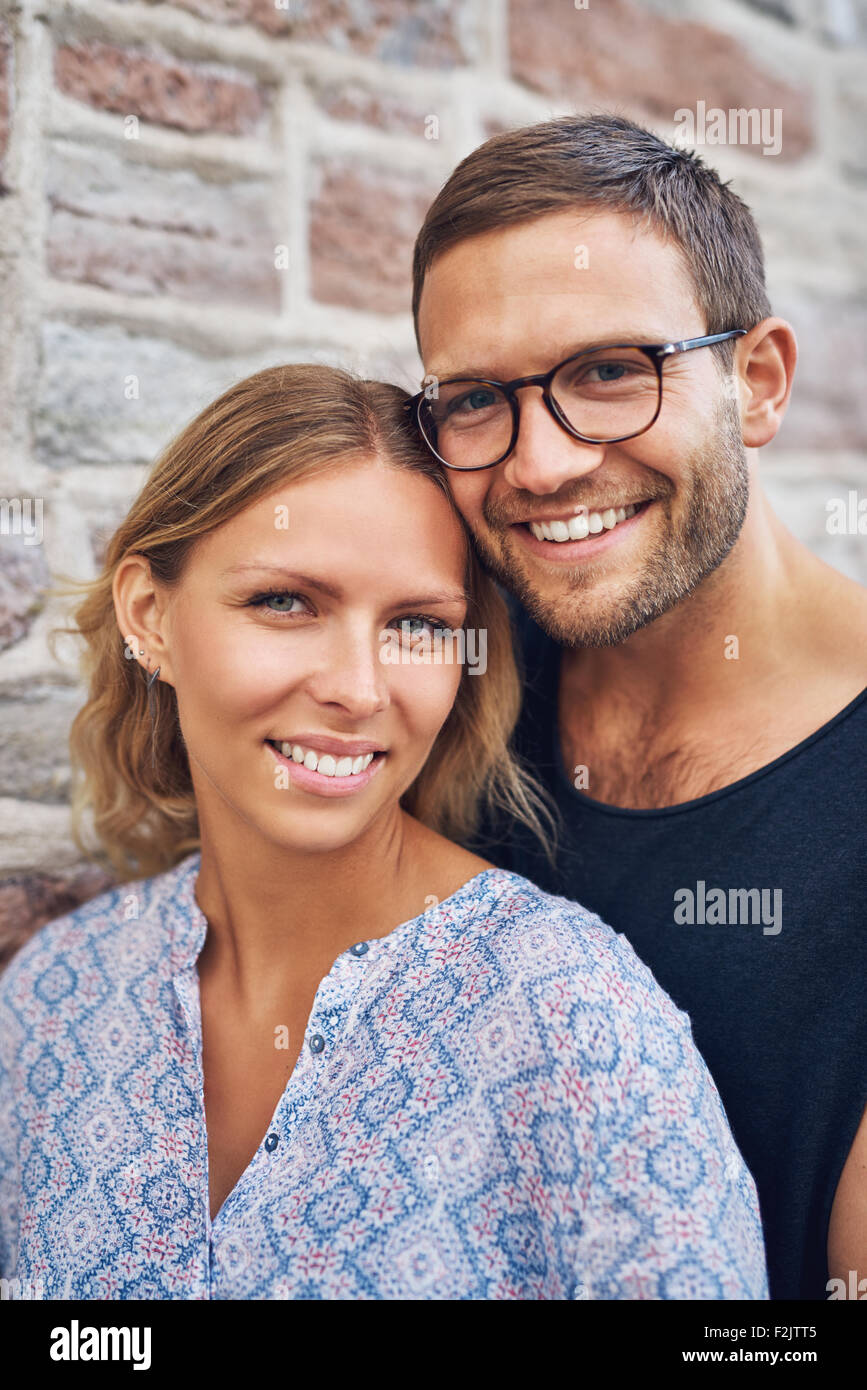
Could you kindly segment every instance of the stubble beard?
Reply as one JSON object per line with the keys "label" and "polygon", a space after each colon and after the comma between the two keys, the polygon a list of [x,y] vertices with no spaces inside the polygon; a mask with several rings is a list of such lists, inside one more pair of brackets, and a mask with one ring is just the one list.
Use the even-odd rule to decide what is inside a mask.
{"label": "stubble beard", "polygon": [[[495,580],[515,595],[534,621],[561,645],[573,647],[604,647],[616,645],[676,606],[722,563],[735,544],[743,526],[749,499],[749,475],[736,404],[730,400],[722,402],[706,443],[685,458],[682,489],[686,513],[677,528],[672,524],[670,507],[675,488],[659,474],[653,474],[648,482],[659,489],[654,500],[662,513],[663,526],[651,550],[641,562],[639,572],[625,580],[611,597],[594,602],[590,596],[601,581],[593,563],[562,570],[562,582],[568,592],[550,600],[538,595],[524,567],[507,543],[492,545],[488,535],[474,538],[482,563]],[[495,506],[484,517],[495,536],[502,537],[505,528]],[[581,496],[569,497],[567,505],[581,503]]]}

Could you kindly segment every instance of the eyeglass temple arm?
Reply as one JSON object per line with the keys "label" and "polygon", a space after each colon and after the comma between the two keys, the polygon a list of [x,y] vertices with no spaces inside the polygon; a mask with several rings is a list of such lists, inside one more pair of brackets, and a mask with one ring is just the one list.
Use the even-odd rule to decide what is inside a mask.
{"label": "eyeglass temple arm", "polygon": [[705,346],[709,346],[739,336],[745,336],[748,330],[738,329],[716,334],[710,335],[668,343],[661,348],[658,355],[665,356]]}

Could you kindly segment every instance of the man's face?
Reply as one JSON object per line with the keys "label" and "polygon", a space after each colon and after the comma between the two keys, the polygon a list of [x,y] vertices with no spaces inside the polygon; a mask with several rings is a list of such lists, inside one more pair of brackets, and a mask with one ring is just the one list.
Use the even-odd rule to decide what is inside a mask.
{"label": "man's face", "polygon": [[[586,444],[570,436],[551,418],[538,387],[520,389],[521,425],[515,448],[504,462],[480,472],[447,471],[448,482],[488,569],[555,639],[566,645],[602,646],[620,642],[676,604],[723,561],[738,537],[748,507],[749,475],[732,383],[722,377],[711,349],[699,349],[664,360],[662,411],[645,434],[614,444]],[[419,330],[425,373],[442,381],[454,375],[504,380],[546,371],[571,354],[591,346],[624,343],[658,343],[703,335],[707,328],[679,249],[628,215],[569,211],[471,237],[436,258],[426,278],[419,308]],[[528,523],[567,522],[578,514],[589,518],[591,533],[583,539],[538,539]]]}

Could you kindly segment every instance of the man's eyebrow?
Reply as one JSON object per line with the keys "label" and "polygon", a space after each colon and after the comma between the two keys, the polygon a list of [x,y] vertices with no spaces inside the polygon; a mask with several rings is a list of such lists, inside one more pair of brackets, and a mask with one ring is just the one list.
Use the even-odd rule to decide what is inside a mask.
{"label": "man's eyebrow", "polygon": [[[634,331],[626,330],[581,341],[577,340],[552,347],[549,357],[552,366],[578,353],[620,344],[629,345],[654,345],[670,341],[664,334],[650,335],[646,330]],[[488,365],[482,366],[472,364],[455,367],[445,366],[439,372],[430,369],[425,377],[425,383],[429,384],[431,378],[441,381],[457,378],[504,380],[508,379]]]}
{"label": "man's eyebrow", "polygon": [[[251,561],[240,563],[222,572],[222,577],[255,572],[264,575],[274,575],[300,586],[317,590],[338,601],[342,596],[342,590],[316,577],[282,566],[262,561]],[[464,589],[455,588],[404,597],[394,601],[399,606],[422,605],[433,605],[449,603],[465,603],[469,601],[469,595]]]}

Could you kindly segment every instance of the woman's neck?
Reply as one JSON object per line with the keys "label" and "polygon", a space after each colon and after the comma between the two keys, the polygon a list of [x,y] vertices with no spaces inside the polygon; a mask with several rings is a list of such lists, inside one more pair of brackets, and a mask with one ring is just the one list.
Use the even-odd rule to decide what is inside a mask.
{"label": "woman's neck", "polygon": [[395,807],[392,815],[379,818],[361,838],[335,852],[294,852],[269,843],[253,832],[207,834],[207,823],[202,825],[202,859],[195,890],[197,903],[208,920],[208,934],[198,962],[199,973],[218,980],[235,995],[240,1008],[260,1009],[267,1000],[319,982],[339,954],[360,940],[383,936],[449,894],[486,865]]}

